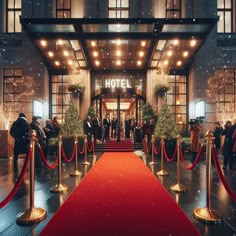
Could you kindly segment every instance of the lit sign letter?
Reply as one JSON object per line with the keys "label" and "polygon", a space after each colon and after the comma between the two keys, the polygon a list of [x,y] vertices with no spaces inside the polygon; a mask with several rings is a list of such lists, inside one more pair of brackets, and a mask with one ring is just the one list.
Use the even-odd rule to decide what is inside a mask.
{"label": "lit sign letter", "polygon": [[105,82],[105,88],[110,88],[111,86],[110,80],[106,79]]}

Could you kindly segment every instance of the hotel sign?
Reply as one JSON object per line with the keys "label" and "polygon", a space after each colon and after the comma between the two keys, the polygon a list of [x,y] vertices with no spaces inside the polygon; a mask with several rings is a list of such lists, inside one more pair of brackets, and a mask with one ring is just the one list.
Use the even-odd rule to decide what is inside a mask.
{"label": "hotel sign", "polygon": [[131,81],[128,79],[105,79],[105,88],[120,88],[124,89],[128,88],[132,88]]}

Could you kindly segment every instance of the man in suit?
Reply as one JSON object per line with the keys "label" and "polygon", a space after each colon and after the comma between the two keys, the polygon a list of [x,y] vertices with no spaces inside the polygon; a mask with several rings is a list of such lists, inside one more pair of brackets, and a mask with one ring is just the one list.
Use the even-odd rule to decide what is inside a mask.
{"label": "man in suit", "polygon": [[98,115],[96,115],[96,117],[94,119],[92,124],[93,124],[94,141],[96,144],[97,140],[101,141],[101,122],[99,118],[98,119]]}
{"label": "man in suit", "polygon": [[109,114],[107,114],[105,118],[103,120],[104,134],[104,138],[107,142],[109,139],[109,135],[110,127],[111,123],[109,118]]}

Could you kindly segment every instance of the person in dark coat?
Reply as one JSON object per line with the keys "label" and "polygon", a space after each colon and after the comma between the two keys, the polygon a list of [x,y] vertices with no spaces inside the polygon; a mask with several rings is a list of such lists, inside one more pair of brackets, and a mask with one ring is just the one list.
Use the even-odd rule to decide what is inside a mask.
{"label": "person in dark coat", "polygon": [[232,135],[233,137],[234,126],[233,126],[231,121],[226,121],[224,128],[221,135],[224,137],[223,148],[222,152],[223,158],[223,169],[226,169],[229,161],[230,161],[230,165],[231,165],[233,150],[233,142]]}
{"label": "person in dark coat", "polygon": [[58,117],[56,116],[55,116],[52,121],[52,124],[54,132],[53,136],[55,137],[59,137],[58,136],[60,133],[61,129],[60,125],[58,121]]}
{"label": "person in dark coat", "polygon": [[101,121],[97,115],[96,116],[93,120],[92,125],[93,127],[94,141],[96,144],[97,140],[101,141],[101,136],[102,132]]}
{"label": "person in dark coat", "polygon": [[126,139],[130,139],[131,124],[131,119],[127,116],[126,120],[125,121],[125,137]]}
{"label": "person in dark coat", "polygon": [[105,141],[108,141],[109,139],[110,128],[111,124],[109,116],[109,113],[108,115],[107,113],[106,118],[103,119],[104,134],[104,137]]}
{"label": "person in dark coat", "polygon": [[223,130],[223,129],[220,124],[219,122],[215,122],[215,127],[213,133],[214,139],[215,137],[214,142],[217,152],[220,150],[221,144],[221,134]]}
{"label": "person in dark coat", "polygon": [[26,154],[28,150],[29,140],[28,133],[29,135],[30,128],[29,124],[26,119],[26,117],[24,113],[20,113],[16,121],[14,121],[10,129],[10,135],[15,139],[14,148],[14,170],[17,171],[18,171],[18,155],[21,154]]}
{"label": "person in dark coat", "polygon": [[[41,117],[37,116],[33,116],[32,118],[32,122],[30,124],[31,129],[36,131],[36,136],[38,144],[40,144],[40,146],[44,154],[44,155],[46,159],[46,150],[47,152],[46,140],[47,138],[43,129],[42,127],[41,129],[40,121]],[[35,153],[35,167],[37,168],[41,168],[43,166],[42,163],[41,158],[42,158],[39,152],[38,148],[36,148]]]}
{"label": "person in dark coat", "polygon": [[87,116],[87,118],[84,123],[84,132],[87,136],[88,143],[90,144],[91,142],[91,140],[93,133],[92,121],[90,116]]}
{"label": "person in dark coat", "polygon": [[190,133],[190,137],[191,143],[190,150],[192,153],[192,157],[191,162],[194,163],[195,159],[196,161],[197,154],[199,150],[200,142],[200,137],[201,127],[198,122],[199,121],[192,121],[194,122],[190,123],[190,127],[189,129]]}

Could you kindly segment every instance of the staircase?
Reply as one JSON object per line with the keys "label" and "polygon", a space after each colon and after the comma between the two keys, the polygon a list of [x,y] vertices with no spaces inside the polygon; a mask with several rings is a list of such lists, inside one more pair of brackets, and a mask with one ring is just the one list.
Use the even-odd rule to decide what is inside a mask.
{"label": "staircase", "polygon": [[143,147],[142,143],[134,143],[130,140],[122,140],[118,142],[116,141],[118,140],[111,140],[103,144],[101,143],[97,143],[95,146],[95,152],[132,152],[136,150],[142,150],[143,148]]}

